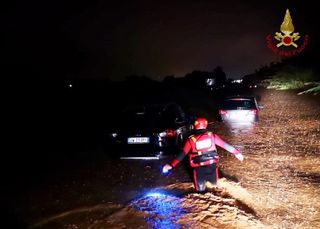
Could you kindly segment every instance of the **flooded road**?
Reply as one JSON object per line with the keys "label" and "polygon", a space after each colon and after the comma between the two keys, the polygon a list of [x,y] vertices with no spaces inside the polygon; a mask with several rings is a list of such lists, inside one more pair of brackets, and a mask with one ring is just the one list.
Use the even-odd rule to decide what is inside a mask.
{"label": "flooded road", "polygon": [[227,174],[234,176],[241,181],[241,185],[251,194],[252,200],[246,201],[257,213],[260,219],[274,228],[320,228],[320,176],[320,111],[319,100],[310,100],[290,93],[278,91],[268,91],[261,95],[264,108],[261,113],[261,120],[259,124],[251,129],[251,133],[232,130],[220,131],[224,128],[216,126],[218,132],[234,144],[240,146],[247,159],[242,164],[230,159],[227,154],[222,160],[220,169]]}
{"label": "flooded road", "polygon": [[260,122],[254,126],[228,126],[213,119],[209,127],[229,143],[240,148],[246,158],[242,163],[222,149],[218,149],[221,158],[220,167],[220,188],[211,192],[200,194],[194,192],[190,176],[183,163],[170,174],[165,176],[161,175],[161,167],[170,159],[158,161],[113,161],[106,158],[103,154],[98,152],[84,164],[72,169],[62,170],[38,180],[36,184],[25,189],[11,193],[8,204],[13,210],[14,219],[20,222],[20,226],[26,228],[320,228],[320,97],[303,96],[281,91],[262,91],[260,103],[265,106],[260,115]]}

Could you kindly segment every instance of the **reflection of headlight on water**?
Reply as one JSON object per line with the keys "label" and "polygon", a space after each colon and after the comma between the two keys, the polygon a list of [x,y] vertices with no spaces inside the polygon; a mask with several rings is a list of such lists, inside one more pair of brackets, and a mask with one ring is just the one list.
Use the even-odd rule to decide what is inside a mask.
{"label": "reflection of headlight on water", "polygon": [[227,122],[227,125],[231,127],[238,128],[246,128],[254,126],[254,123],[250,122]]}
{"label": "reflection of headlight on water", "polygon": [[255,124],[251,122],[238,122],[240,123],[234,122],[228,122],[226,123],[229,128],[230,128],[231,132],[236,133],[247,133],[253,131]]}
{"label": "reflection of headlight on water", "polygon": [[182,207],[182,198],[177,197],[164,192],[158,191],[153,191],[146,193],[143,197],[133,201],[129,204],[135,209],[147,213],[145,219],[149,226],[151,226],[147,228],[174,229],[181,228],[180,225],[175,224],[179,219],[187,213],[186,209]]}

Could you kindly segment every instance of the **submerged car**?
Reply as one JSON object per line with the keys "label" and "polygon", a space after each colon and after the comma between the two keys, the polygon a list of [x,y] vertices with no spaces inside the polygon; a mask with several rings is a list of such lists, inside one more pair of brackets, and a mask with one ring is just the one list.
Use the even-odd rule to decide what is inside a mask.
{"label": "submerged car", "polygon": [[121,159],[160,159],[171,154],[175,154],[181,148],[184,141],[192,129],[192,122],[191,117],[184,112],[180,105],[173,103],[163,104],[136,105],[127,107],[121,111],[121,112],[113,122],[113,126],[108,134],[107,144],[108,148],[107,150],[115,156]]}
{"label": "submerged car", "polygon": [[220,105],[219,109],[219,113],[220,121],[224,122],[233,123],[255,123],[259,121],[259,110],[264,107],[260,105],[258,105],[257,100],[255,96],[242,96],[239,95],[235,96],[230,96],[223,99]]}

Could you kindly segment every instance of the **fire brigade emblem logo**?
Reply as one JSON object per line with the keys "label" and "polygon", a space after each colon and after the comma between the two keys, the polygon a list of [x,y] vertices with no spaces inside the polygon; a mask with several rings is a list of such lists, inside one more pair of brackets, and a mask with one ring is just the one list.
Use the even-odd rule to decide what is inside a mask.
{"label": "fire brigade emblem logo", "polygon": [[292,45],[293,46],[296,48],[299,46],[293,41],[297,41],[300,37],[298,32],[294,33],[294,25],[293,25],[289,10],[287,8],[285,16],[280,28],[281,33],[277,32],[276,33],[275,38],[281,42],[276,45],[278,47],[279,47],[283,45],[288,46]]}
{"label": "fire brigade emblem logo", "polygon": [[[273,40],[271,35],[268,35],[266,38],[268,46],[271,50],[283,57],[288,57],[296,55],[302,52],[305,48],[307,44],[309,39],[308,35],[304,36],[304,39],[300,39],[301,38],[299,34],[299,32],[294,32],[295,29],[292,20],[289,10],[287,8],[284,19],[280,27],[280,32],[276,32]],[[275,38],[276,42],[275,44],[274,40]],[[302,42],[298,42],[301,41],[302,40]]]}

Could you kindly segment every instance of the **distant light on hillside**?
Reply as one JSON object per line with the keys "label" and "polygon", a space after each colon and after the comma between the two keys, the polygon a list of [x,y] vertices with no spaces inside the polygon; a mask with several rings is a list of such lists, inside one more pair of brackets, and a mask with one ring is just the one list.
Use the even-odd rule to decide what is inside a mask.
{"label": "distant light on hillside", "polygon": [[206,85],[209,86],[213,86],[215,83],[215,79],[213,78],[207,78],[206,81]]}
{"label": "distant light on hillside", "polygon": [[242,83],[243,80],[241,79],[236,79],[238,80],[233,80],[232,83]]}

